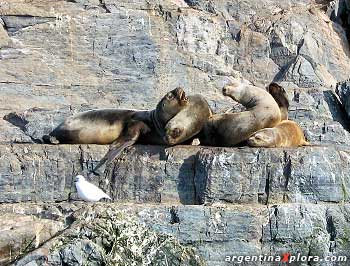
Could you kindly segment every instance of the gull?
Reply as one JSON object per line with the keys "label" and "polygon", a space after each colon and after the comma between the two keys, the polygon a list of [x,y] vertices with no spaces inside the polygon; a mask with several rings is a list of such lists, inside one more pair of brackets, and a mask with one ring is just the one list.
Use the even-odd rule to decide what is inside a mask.
{"label": "gull", "polygon": [[85,177],[81,175],[77,175],[74,180],[78,194],[79,198],[80,198],[86,201],[96,202],[103,198],[106,198],[111,200],[111,198],[99,188],[93,184],[85,180]]}

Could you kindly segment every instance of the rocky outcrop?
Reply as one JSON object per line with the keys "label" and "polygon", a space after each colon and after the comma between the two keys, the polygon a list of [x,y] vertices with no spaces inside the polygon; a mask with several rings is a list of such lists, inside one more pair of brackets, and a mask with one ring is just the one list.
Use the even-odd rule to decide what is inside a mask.
{"label": "rocky outcrop", "polygon": [[342,105],[348,117],[349,120],[350,118],[350,81],[346,81],[346,82],[339,83],[337,86],[336,91],[340,99]]}
{"label": "rocky outcrop", "polygon": [[[0,77],[2,105],[0,109],[0,116],[8,121],[1,121],[1,143],[37,141],[67,116],[86,109],[112,107],[152,109],[163,94],[181,84],[188,93],[201,93],[207,98],[215,111],[226,110],[235,104],[221,95],[222,85],[226,83],[229,76],[242,75],[255,84],[263,86],[274,80],[282,83],[290,89],[291,99],[299,114],[294,119],[301,123],[313,142],[345,144],[348,134],[339,107],[332,94],[337,82],[342,82],[350,77],[349,46],[343,25],[337,18],[346,10],[343,1],[338,5],[324,3],[320,4],[305,0],[271,1],[261,6],[260,1],[241,2],[223,1],[137,1],[132,3],[116,1],[62,1],[56,2],[43,0],[29,3],[5,1],[0,6],[2,43],[0,51],[1,64]],[[26,121],[23,132],[14,125],[13,112]],[[323,6],[327,11],[327,5],[338,13],[323,11]]]}
{"label": "rocky outcrop", "polygon": [[[0,219],[0,264],[31,265],[102,265],[118,259],[122,247],[129,252],[119,265],[130,265],[132,258],[146,260],[145,249],[152,251],[153,264],[162,265],[233,265],[232,256],[273,254],[281,256],[286,253],[316,256],[349,256],[349,213],[350,122],[348,82],[350,70],[348,1],[299,0],[267,1],[196,0],[134,1],[99,0],[51,1],[1,0],[0,8],[0,118]],[[100,177],[90,175],[90,180],[110,194],[114,202],[91,205],[77,202],[72,178],[79,173],[86,175],[109,148],[95,145],[42,145],[42,136],[48,133],[69,115],[95,108],[126,108],[151,109],[166,92],[177,86],[183,86],[188,94],[200,93],[206,97],[214,111],[240,110],[241,106],[222,96],[221,89],[231,76],[242,76],[258,86],[264,86],[274,81],[285,87],[291,102],[289,117],[301,125],[311,146],[295,149],[270,149],[232,148],[135,146],[123,154],[119,160],[105,168]],[[337,266],[349,262],[299,262],[294,265]],[[106,237],[104,242],[97,235],[103,232],[119,241]],[[271,261],[259,263],[249,265],[271,265]],[[123,230],[130,232],[124,239]],[[105,223],[109,228],[100,228]]]}
{"label": "rocky outcrop", "polygon": [[[83,220],[104,217],[104,212],[118,216],[118,209],[125,209],[129,216],[132,212],[140,223],[151,227],[153,233],[169,234],[180,239],[179,245],[189,245],[196,248],[201,258],[209,265],[225,265],[225,256],[264,254],[280,255],[286,252],[327,256],[348,256],[350,251],[348,246],[349,188],[350,150],[339,147],[309,147],[293,149],[208,148],[182,146],[171,148],[156,146],[135,146],[122,155],[100,178],[95,177],[90,180],[111,195],[115,204],[102,203],[92,210],[85,204],[77,203],[72,178],[79,173],[86,173],[98,162],[99,156],[106,152],[106,147],[95,145],[16,145],[10,147],[1,145],[0,155],[9,162],[0,166],[3,173],[0,185],[2,209],[8,216],[20,214],[28,219],[34,216],[37,221],[54,220],[61,231],[63,225],[68,231],[49,240],[50,248],[46,245],[24,257],[17,265],[24,265],[35,260],[38,266],[43,261],[49,261],[53,266],[64,262],[70,265],[80,265],[91,260],[99,265],[105,261],[109,249],[88,234],[84,238],[80,233],[97,228],[86,229]],[[110,223],[98,219],[94,225]],[[37,246],[32,245],[25,248],[28,252]],[[28,230],[27,226],[17,224],[24,231]],[[71,260],[80,254],[77,263]],[[80,245],[68,244],[73,240]],[[90,259],[85,252],[94,254]],[[207,206],[195,206],[203,203]],[[55,243],[61,243],[57,248]],[[74,199],[69,203],[68,198]]]}
{"label": "rocky outcrop", "polygon": [[[218,148],[182,146],[167,148],[160,146],[140,146],[132,148],[117,160],[111,167],[107,168],[103,176],[90,176],[91,181],[104,189],[116,202],[153,203],[173,203],[189,205],[220,203],[254,204],[303,203],[340,203],[349,201],[350,185],[349,177],[350,167],[350,150],[339,147],[309,147],[289,149]],[[73,176],[83,173],[86,177],[107,150],[106,146],[90,145],[14,145],[10,147],[1,144],[0,155],[8,160],[0,164],[0,168],[2,172],[0,188],[0,203],[29,202],[56,202],[69,200],[70,193],[74,200],[75,187],[73,181]]]}
{"label": "rocky outcrop", "polygon": [[194,249],[180,244],[178,240],[173,236],[159,232],[157,233],[153,230],[146,227],[145,223],[141,224],[135,217],[130,215],[130,208],[123,208],[94,206],[89,208],[82,207],[71,217],[75,222],[56,238],[48,242],[33,253],[18,261],[15,265],[27,265],[31,263],[37,265],[47,264],[52,265],[139,265],[149,264],[161,265],[165,262],[171,265],[204,265],[204,263],[196,253]]}
{"label": "rocky outcrop", "polygon": [[[166,245],[160,245],[156,252],[150,254],[150,259],[167,255],[167,262],[175,261],[175,265],[202,265],[200,260],[189,246],[195,247],[207,265],[229,265],[234,263],[225,261],[230,259],[234,256],[253,255],[275,255],[281,257],[286,253],[297,256],[297,252],[306,256],[318,256],[323,259],[327,256],[334,258],[342,258],[349,255],[349,204],[342,205],[326,204],[319,205],[309,204],[292,204],[276,205],[268,207],[261,205],[250,206],[229,205],[218,207],[197,206],[141,205],[120,204],[116,205],[102,204],[86,206],[80,204],[76,205],[60,203],[50,205],[53,212],[52,219],[67,220],[70,225],[55,238],[16,262],[14,265],[62,265],[81,265],[86,262],[92,265],[102,265],[105,259],[109,259],[123,246],[125,252],[117,253],[114,258],[117,262],[121,255],[127,261],[132,258],[139,258],[139,251],[148,245],[150,252],[154,247],[152,241],[159,241]],[[2,210],[15,212],[20,211],[40,217],[45,214],[47,218],[50,212],[45,204],[16,205],[15,210],[12,205],[1,205]],[[273,265],[268,261],[263,262],[253,262],[249,265]],[[138,243],[146,235],[141,245],[134,247],[133,243]],[[179,240],[164,236],[170,234],[174,236]],[[183,255],[182,260],[177,261],[179,253]],[[308,265],[298,262],[290,265]],[[133,265],[122,262],[116,265]],[[331,265],[324,262],[315,265]],[[171,250],[167,249],[167,245],[171,245]],[[190,258],[194,260],[187,264]]]}

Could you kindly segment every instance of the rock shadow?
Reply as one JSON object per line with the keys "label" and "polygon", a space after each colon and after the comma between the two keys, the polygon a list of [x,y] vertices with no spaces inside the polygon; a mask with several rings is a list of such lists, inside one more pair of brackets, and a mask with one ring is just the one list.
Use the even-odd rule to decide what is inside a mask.
{"label": "rock shadow", "polygon": [[350,132],[350,121],[348,117],[345,109],[332,90],[328,90],[323,92],[324,96],[324,98],[328,106],[332,116],[332,119],[337,122],[341,124],[344,129]]}
{"label": "rock shadow", "polygon": [[191,155],[183,161],[183,162],[179,169],[179,173],[177,177],[178,181],[177,188],[178,193],[181,204],[188,205],[197,205],[196,198],[195,174],[195,155]]}

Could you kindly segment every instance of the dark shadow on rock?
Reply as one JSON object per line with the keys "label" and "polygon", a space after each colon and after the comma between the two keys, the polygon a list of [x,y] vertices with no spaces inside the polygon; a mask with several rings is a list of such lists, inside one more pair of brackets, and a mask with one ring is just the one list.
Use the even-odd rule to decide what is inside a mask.
{"label": "dark shadow on rock", "polygon": [[41,139],[38,139],[34,138],[28,134],[27,129],[26,127],[29,122],[22,116],[14,112],[11,112],[3,117],[4,120],[17,127],[25,133],[25,135],[29,136],[34,143],[42,143]]}
{"label": "dark shadow on rock", "polygon": [[204,204],[205,202],[205,193],[207,185],[207,170],[205,165],[200,161],[200,157],[201,151],[200,151],[195,155],[194,168],[194,172],[195,172],[194,176],[195,196],[195,200],[196,204]]}
{"label": "dark shadow on rock", "polygon": [[341,103],[339,101],[332,90],[328,90],[323,92],[325,101],[329,107],[333,120],[340,123],[345,130],[350,131],[350,122],[347,116],[345,109]]}
{"label": "dark shadow on rock", "polygon": [[25,134],[31,138],[34,143],[44,143],[43,136],[47,135],[59,124],[63,121],[65,117],[71,115],[71,110],[68,108],[64,108],[56,110],[51,110],[40,108],[33,107],[29,109],[22,112],[12,112],[6,115],[2,118],[7,121],[22,130]]}
{"label": "dark shadow on rock", "polygon": [[196,196],[196,186],[195,182],[196,168],[196,155],[193,155],[185,159],[179,170],[177,190],[178,190],[178,193],[181,204],[188,205],[196,205],[201,204],[197,201]]}
{"label": "dark shadow on rock", "polygon": [[272,81],[273,82],[280,82],[285,81],[285,77],[286,73],[290,67],[290,66],[296,62],[296,59],[295,59],[291,61],[282,67],[281,68],[277,74],[275,75]]}

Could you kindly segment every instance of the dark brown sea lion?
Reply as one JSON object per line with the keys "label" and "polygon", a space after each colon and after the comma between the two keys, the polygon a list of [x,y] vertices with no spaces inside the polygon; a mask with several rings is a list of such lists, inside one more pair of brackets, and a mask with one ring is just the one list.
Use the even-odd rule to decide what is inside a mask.
{"label": "dark brown sea lion", "polygon": [[223,94],[242,104],[247,110],[242,112],[217,114],[211,116],[208,120],[199,136],[201,144],[215,146],[234,146],[245,141],[254,133],[260,129],[277,125],[281,119],[281,114],[278,105],[270,93],[261,88],[251,85],[246,81],[238,79],[231,79],[231,83],[223,87]]}
{"label": "dark brown sea lion", "polygon": [[281,120],[287,120],[288,118],[288,113],[289,103],[288,96],[284,88],[276,83],[272,82],[267,88],[267,91],[270,93],[277,103],[280,109],[281,115]]}
{"label": "dark brown sea lion", "polygon": [[[209,106],[205,99],[199,95],[187,96],[182,88],[177,88],[166,94],[157,105],[156,109],[149,111],[109,109],[88,111],[74,116],[67,119],[49,134],[51,135],[46,138],[52,143],[99,144],[111,144],[111,148],[95,169],[99,168],[106,160],[110,161],[117,157],[125,148],[132,145],[136,142],[146,144],[174,145],[186,141],[199,132],[211,113]],[[173,119],[175,119],[174,123],[168,124]],[[176,123],[182,121],[183,125]]]}
{"label": "dark brown sea lion", "polygon": [[255,133],[249,138],[247,142],[249,146],[256,147],[294,147],[310,145],[306,140],[303,131],[297,123],[293,121],[287,120],[282,121],[276,126],[272,128],[265,128],[260,130]]}
{"label": "dark brown sea lion", "polygon": [[[145,144],[173,145],[182,143],[190,139],[200,132],[208,118],[212,113],[208,103],[202,95],[192,95],[187,97],[185,107],[180,110],[174,117],[171,112],[178,109],[176,105],[171,106],[168,102],[161,101],[157,106],[156,111],[152,112],[151,120],[144,120],[147,125],[139,121],[134,121],[125,128],[126,132],[122,134],[119,138],[112,143],[110,150],[94,169],[95,172],[105,161],[111,161],[118,157],[125,148],[134,144],[135,142]],[[154,123],[156,122],[169,120],[164,129],[164,123]]]}

